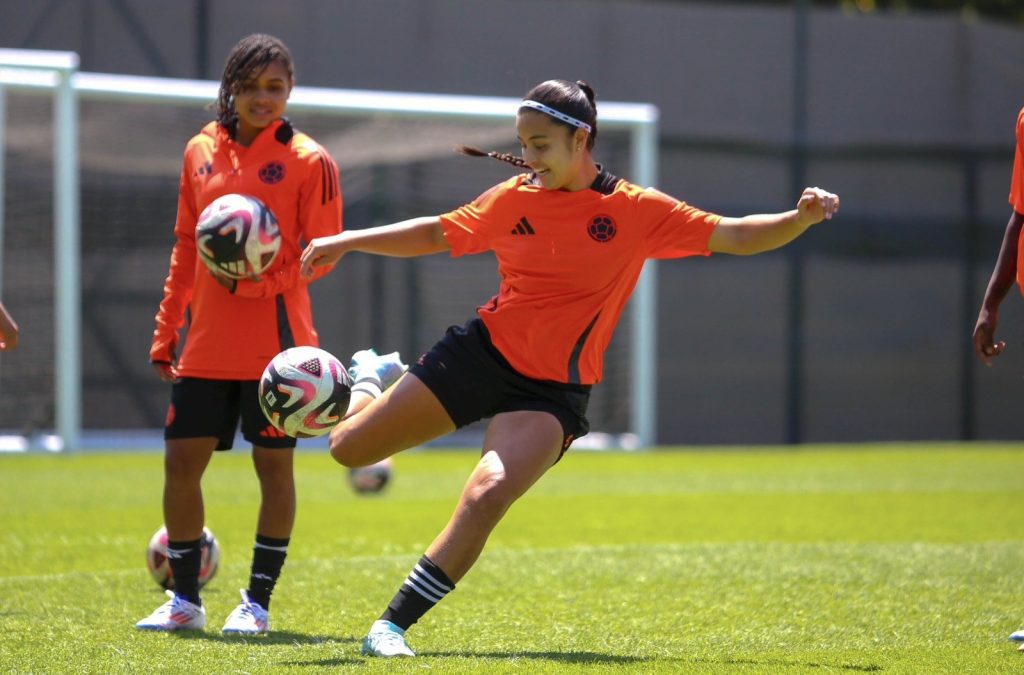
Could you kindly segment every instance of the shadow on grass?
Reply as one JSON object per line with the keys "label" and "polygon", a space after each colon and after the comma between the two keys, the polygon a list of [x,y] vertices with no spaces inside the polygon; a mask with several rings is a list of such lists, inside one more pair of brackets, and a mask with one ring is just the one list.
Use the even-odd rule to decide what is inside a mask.
{"label": "shadow on grass", "polygon": [[689,660],[694,663],[717,665],[755,666],[785,668],[818,668],[834,671],[879,672],[883,670],[882,666],[874,664],[821,663],[804,661],[790,661],[768,658],[764,659],[748,658],[726,658],[716,659],[699,658]]}
{"label": "shadow on grass", "polygon": [[266,636],[252,636],[230,635],[200,631],[176,631],[171,634],[176,638],[186,640],[194,640],[251,646],[306,645],[331,644],[348,644],[361,643],[361,638],[310,634],[275,630]]}
{"label": "shadow on grass", "polygon": [[836,671],[871,672],[882,672],[883,667],[875,664],[823,663],[803,661],[788,661],[770,658],[762,659],[750,658],[694,659],[652,656],[648,657],[608,654],[586,651],[572,652],[419,652],[418,656],[427,657],[487,658],[503,660],[526,660],[549,661],[555,663],[590,665],[639,665],[647,663],[691,663],[744,666],[750,665],[783,669],[794,668],[817,668]]}
{"label": "shadow on grass", "polygon": [[470,651],[454,652],[423,651],[416,654],[425,657],[486,658],[502,660],[528,660],[549,661],[557,663],[599,665],[635,665],[653,661],[662,660],[655,657],[645,657],[609,654],[586,651],[560,652],[551,651],[537,652],[508,651],[500,652]]}
{"label": "shadow on grass", "polygon": [[[876,664],[830,663],[772,658],[761,659],[748,657],[699,658],[619,655],[587,651],[422,651],[417,656],[428,659],[437,658],[490,659],[505,661],[545,661],[558,664],[637,666],[648,663],[664,663],[668,662],[710,665],[770,667],[780,669],[819,669],[868,673],[882,671],[883,667]],[[243,636],[201,631],[177,631],[169,634],[178,639],[192,640],[249,646],[312,645],[359,645],[363,640],[357,637],[310,634],[287,631],[275,631],[265,636]],[[281,662],[282,666],[325,667],[361,664],[367,660],[353,648],[353,655],[322,659]]]}
{"label": "shadow on grass", "polygon": [[[417,659],[452,658],[506,660],[510,661],[525,660],[548,661],[553,663],[591,665],[639,665],[647,662],[664,660],[655,658],[626,656],[588,652],[482,652],[478,651],[448,652],[425,651],[417,653]],[[294,666],[318,667],[366,662],[370,657],[359,657],[353,658],[338,658],[304,661],[285,662],[280,665]]]}
{"label": "shadow on grass", "polygon": [[311,661],[291,661],[281,662],[277,665],[284,667],[322,667],[343,666],[361,664],[365,664],[365,658],[351,658],[341,657]]}

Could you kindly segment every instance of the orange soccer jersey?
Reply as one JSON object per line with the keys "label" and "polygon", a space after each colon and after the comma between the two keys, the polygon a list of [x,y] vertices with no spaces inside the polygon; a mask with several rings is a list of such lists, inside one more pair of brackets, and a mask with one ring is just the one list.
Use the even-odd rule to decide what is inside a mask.
{"label": "orange soccer jersey", "polygon": [[[1017,213],[1024,215],[1024,107],[1019,113],[1016,128],[1016,146],[1009,198],[1009,203]],[[1024,231],[1018,241],[1017,274],[1017,281],[1022,293],[1024,293]]]}
{"label": "orange soccer jersey", "polygon": [[[187,143],[180,181],[175,244],[158,314],[150,355],[153,362],[171,362],[188,310],[189,320],[186,344],[176,368],[180,376],[212,379],[257,380],[270,359],[284,348],[299,345],[318,345],[306,280],[300,276],[298,261],[305,241],[340,232],[342,203],[337,168],[329,154],[310,137],[294,130],[289,122],[279,119],[261,132],[248,148],[235,143],[225,127],[213,121]],[[197,264],[195,229],[199,213],[213,200],[228,193],[251,194],[264,202],[278,219],[282,240],[279,254],[260,282],[239,280],[233,293],[218,283],[203,264]],[[317,278],[329,270],[325,268],[317,271]]]}
{"label": "orange soccer jersey", "polygon": [[471,203],[440,217],[453,257],[493,250],[497,258],[501,282],[498,294],[478,310],[495,346],[517,371],[530,378],[567,383],[592,384],[601,380],[604,354],[623,309],[648,258],[668,258],[708,254],[707,241],[721,217],[697,209],[657,191],[638,187],[602,171],[589,189],[575,192],[547,190],[531,183],[529,174],[522,174],[492,188]]}

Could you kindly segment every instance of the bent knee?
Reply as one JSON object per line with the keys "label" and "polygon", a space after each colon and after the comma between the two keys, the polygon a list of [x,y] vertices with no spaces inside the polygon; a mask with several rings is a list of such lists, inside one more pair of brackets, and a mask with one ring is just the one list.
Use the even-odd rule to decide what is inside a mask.
{"label": "bent knee", "polygon": [[348,468],[354,468],[360,466],[358,459],[352,452],[349,446],[331,444],[330,453],[333,459],[339,464]]}
{"label": "bent knee", "polygon": [[348,468],[367,466],[390,456],[402,448],[394,449],[387,445],[370,438],[368,434],[364,434],[342,423],[331,432],[330,439],[330,454],[335,461]]}
{"label": "bent knee", "polygon": [[330,453],[333,459],[340,464],[350,468],[354,466],[353,462],[354,458],[353,449],[352,434],[348,433],[347,429],[343,428],[344,423],[331,430],[330,437]]}
{"label": "bent knee", "polygon": [[474,510],[484,514],[490,514],[500,517],[518,497],[518,493],[511,484],[500,462],[496,464],[485,456],[480,462],[465,490],[464,501]]}

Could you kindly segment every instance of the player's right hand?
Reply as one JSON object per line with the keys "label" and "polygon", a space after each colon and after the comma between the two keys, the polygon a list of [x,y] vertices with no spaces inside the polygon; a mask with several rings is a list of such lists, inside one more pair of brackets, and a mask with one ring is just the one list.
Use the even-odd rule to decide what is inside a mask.
{"label": "player's right hand", "polygon": [[162,381],[167,382],[172,382],[177,379],[176,371],[171,363],[161,362],[153,362],[152,364],[155,371]]}
{"label": "player's right hand", "polygon": [[976,355],[987,366],[992,366],[991,360],[1001,354],[1006,346],[1005,341],[994,342],[994,336],[997,324],[997,319],[993,314],[983,313],[979,318],[972,337],[973,344]]}
{"label": "player's right hand", "polygon": [[300,264],[300,272],[303,277],[311,277],[314,267],[336,264],[345,252],[342,242],[342,234],[323,237],[314,238],[307,246],[301,255]]}

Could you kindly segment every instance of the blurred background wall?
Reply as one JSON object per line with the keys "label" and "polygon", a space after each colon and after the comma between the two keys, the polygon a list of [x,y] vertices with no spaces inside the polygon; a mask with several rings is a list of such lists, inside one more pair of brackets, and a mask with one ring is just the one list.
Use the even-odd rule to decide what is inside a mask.
{"label": "blurred background wall", "polygon": [[[803,185],[820,185],[842,195],[842,214],[788,249],[753,258],[670,261],[659,265],[659,441],[666,444],[1021,438],[1024,380],[1024,304],[1015,289],[1005,303],[1000,330],[1010,346],[995,368],[985,369],[969,355],[969,336],[1010,210],[1007,204],[1016,114],[1024,103],[1024,27],[951,13],[853,13],[794,4],[601,0],[348,0],[244,1],[54,0],[36,3],[0,0],[0,47],[77,51],[84,71],[218,80],[226,52],[241,36],[258,31],[279,35],[294,51],[300,85],[384,90],[516,96],[549,77],[588,80],[600,99],[652,102],[661,108],[660,189],[699,206],[730,215],[790,209]],[[83,310],[86,327],[85,425],[97,428],[159,428],[168,393],[147,369],[148,346],[171,245],[178,168],[183,145],[211,114],[206,110],[158,112],[143,107],[83,105]],[[449,323],[461,323],[497,289],[493,259],[357,260],[313,288],[324,346],[343,354],[371,343],[409,353],[425,350]],[[294,120],[330,148],[341,168],[348,228],[454,209],[509,173],[497,163],[451,158],[450,143],[421,146],[419,139],[438,130],[356,125],[312,118]],[[2,260],[5,302],[22,323],[26,342],[0,369],[0,428],[28,430],[50,424],[53,402],[39,392],[29,410],[10,396],[47,365],[31,351],[44,349],[52,333],[44,307],[51,280],[40,278],[52,247],[45,181],[46,108],[12,101],[8,117],[8,224]],[[612,431],[625,426],[628,342],[618,335],[609,358],[609,376],[594,404]],[[620,175],[628,167],[621,139],[599,139],[597,157]],[[511,120],[506,132],[448,128],[442,137],[474,134],[510,150]]]}

